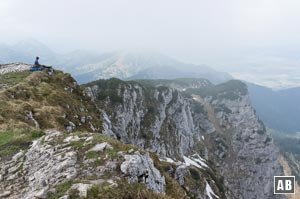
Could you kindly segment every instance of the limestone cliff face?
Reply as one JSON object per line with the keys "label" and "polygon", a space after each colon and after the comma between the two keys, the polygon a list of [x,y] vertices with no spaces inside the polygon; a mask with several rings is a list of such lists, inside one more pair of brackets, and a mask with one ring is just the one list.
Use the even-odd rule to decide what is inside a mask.
{"label": "limestone cliff face", "polygon": [[[130,179],[129,183],[138,183],[145,184],[148,189],[157,193],[165,193],[166,189],[166,182],[160,171],[154,166],[153,161],[148,153],[142,154],[133,146],[126,146],[111,139],[106,138],[93,133],[79,133],[66,135],[58,131],[48,131],[46,135],[34,141],[32,145],[26,151],[24,150],[14,155],[10,161],[0,161],[0,198],[21,199],[46,198],[67,198],[71,197],[80,198],[89,198],[89,191],[93,186],[98,188],[98,192],[100,192],[100,187],[115,188],[121,179]],[[139,178],[148,170],[148,176],[147,181]],[[127,147],[131,150],[123,151]],[[64,189],[58,188],[63,186]]]}
{"label": "limestone cliff face", "polygon": [[241,95],[235,99],[214,99],[206,96],[202,102],[208,111],[212,111],[216,115],[211,118],[214,122],[217,130],[207,136],[209,141],[205,143],[208,150],[209,159],[213,160],[225,178],[225,183],[234,193],[237,198],[274,198],[273,191],[273,176],[282,174],[282,170],[278,160],[278,152],[274,145],[272,140],[266,132],[265,128],[261,121],[257,118],[253,109],[250,105],[249,95]]}
{"label": "limestone cliff face", "polygon": [[[9,69],[0,75],[0,85],[5,85],[0,92],[0,135],[5,144],[0,143],[0,197],[13,198],[63,198],[74,197],[91,198],[89,194],[96,194],[95,198],[103,197],[112,198],[123,194],[127,197],[135,198],[137,193],[146,194],[143,198],[196,198],[269,199],[273,198],[273,176],[283,174],[277,159],[278,155],[272,140],[259,120],[250,104],[246,85],[236,80],[214,86],[206,80],[171,80],[131,81],[125,82],[117,79],[101,80],[84,85],[84,89],[76,84],[71,76],[58,71],[52,77],[43,72],[32,73]],[[120,192],[115,191],[115,186],[119,187]]]}
{"label": "limestone cliff face", "polygon": [[105,98],[105,105],[99,102],[99,93],[108,91],[97,84],[88,85],[86,91],[103,110],[107,127],[105,133],[113,135],[119,139],[156,153],[160,156],[179,159],[194,152],[198,153],[214,163],[224,178],[224,183],[232,191],[235,198],[273,198],[273,176],[282,174],[282,170],[278,161],[278,154],[272,140],[265,130],[263,123],[259,120],[250,104],[249,96],[245,85],[238,81],[231,81],[224,84],[214,86],[207,84],[198,88],[189,89],[189,87],[179,90],[164,86],[151,86],[134,82],[118,83],[116,95],[120,97],[119,102],[113,102],[109,97]]}
{"label": "limestone cliff face", "polygon": [[[103,133],[112,134],[123,141],[127,142],[156,153],[163,157],[179,158],[186,154],[190,154],[196,142],[200,141],[201,135],[204,132],[196,126],[193,116],[194,112],[189,99],[185,98],[178,90],[172,88],[166,87],[148,88],[136,83],[125,83],[118,86],[117,93],[121,98],[121,103],[114,102],[108,97],[105,102],[100,105],[108,116],[103,119],[108,122],[106,126],[111,126]],[[87,93],[97,102],[102,102],[97,99],[97,95],[102,92],[97,84],[86,89]],[[108,110],[104,107],[110,107]]]}
{"label": "limestone cliff face", "polygon": [[[103,84],[90,88],[88,94],[94,98],[94,102],[85,94],[70,75],[57,71],[52,77],[43,72],[34,72],[10,70],[0,75],[0,83],[6,85],[0,93],[0,194],[0,198],[23,199],[36,198],[131,198],[160,198],[165,199],[172,198],[179,199],[217,197],[223,198],[225,194],[230,194],[221,181],[218,172],[209,167],[207,162],[195,153],[192,157],[192,147],[201,136],[194,138],[193,130],[192,108],[189,103],[190,99],[185,98],[175,89],[164,86],[156,89],[144,87],[138,84],[126,83],[124,87],[120,87],[118,82],[112,82],[104,92],[101,91]],[[137,145],[140,149],[135,146],[126,144],[101,134],[103,126],[104,133],[125,142]],[[155,154],[143,149],[148,149],[157,153],[163,158],[159,159]],[[100,113],[95,103],[102,109]]]}

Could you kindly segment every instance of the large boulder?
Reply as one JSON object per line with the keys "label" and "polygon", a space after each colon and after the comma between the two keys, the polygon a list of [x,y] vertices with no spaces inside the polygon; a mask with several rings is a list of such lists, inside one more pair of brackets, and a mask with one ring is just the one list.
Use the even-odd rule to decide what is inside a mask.
{"label": "large boulder", "polygon": [[153,161],[150,157],[148,153],[147,153],[143,155],[138,152],[134,153],[136,154],[130,155],[126,155],[124,156],[125,160],[121,165],[121,172],[128,176],[128,182],[131,183],[144,183],[147,187],[149,189],[155,192],[160,193],[164,193],[166,184],[164,175],[163,177],[158,169],[154,167]]}

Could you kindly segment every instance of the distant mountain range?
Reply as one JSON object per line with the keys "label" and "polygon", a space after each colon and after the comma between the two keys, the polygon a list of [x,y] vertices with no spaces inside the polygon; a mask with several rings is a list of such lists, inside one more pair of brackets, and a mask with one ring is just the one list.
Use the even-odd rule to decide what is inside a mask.
{"label": "distant mountain range", "polygon": [[33,63],[36,56],[40,56],[40,63],[47,65],[52,65],[58,68],[63,69],[67,68],[71,70],[74,70],[79,67],[87,63],[96,63],[101,60],[102,60],[104,55],[99,55],[95,53],[87,51],[81,50],[76,50],[69,53],[61,54],[55,52],[42,43],[32,39],[24,40],[17,43],[13,45],[1,44],[0,42],[0,64],[3,64],[15,62]]}
{"label": "distant mountain range", "polygon": [[209,80],[214,83],[224,82],[233,78],[229,74],[216,71],[210,67],[202,65],[201,66],[190,64],[184,63],[163,55],[156,53],[135,53],[122,52],[118,53],[112,54],[111,55],[102,60],[98,63],[85,65],[78,70],[74,71],[74,76],[80,83],[84,83],[93,80],[102,79],[106,79],[112,77],[117,77],[117,78],[130,80],[135,79],[159,79],[190,78],[205,78]]}
{"label": "distant mountain range", "polygon": [[[53,51],[45,45],[35,40],[25,40],[13,45],[0,44],[0,63],[21,62],[32,63],[36,56],[40,56],[42,64],[50,65],[68,72],[72,74],[80,84],[100,79],[106,79],[115,77],[126,80],[139,79],[164,79],[187,78],[202,78],[207,79],[213,83],[220,83],[232,79],[230,75],[226,73],[219,72],[208,66],[202,65],[196,65],[184,63],[158,53],[152,52],[115,52],[100,54],[87,51],[79,50],[64,54],[60,54]],[[252,103],[260,117],[267,126],[279,131],[293,133],[300,132],[300,108],[299,104],[300,98],[300,88],[295,88],[278,91],[274,91],[269,88],[248,83],[249,90]]]}
{"label": "distant mountain range", "polygon": [[53,51],[43,44],[35,40],[25,40],[13,45],[0,44],[0,55],[1,53],[0,63],[21,62],[32,63],[36,56],[40,56],[41,63],[54,66],[64,70],[72,74],[80,84],[95,80],[102,79],[107,79],[113,77],[124,79],[169,79],[190,77],[191,78],[205,78],[214,83],[219,83],[233,78],[228,73],[219,72],[208,66],[200,65],[201,66],[181,62],[167,56],[154,52],[115,52],[100,54],[87,51],[79,50],[64,54],[59,54]]}
{"label": "distant mountain range", "polygon": [[300,132],[300,87],[287,89],[276,91],[266,87],[260,86],[254,84],[248,83],[248,87],[252,103],[262,121],[269,127],[276,130],[287,133],[293,133]]}

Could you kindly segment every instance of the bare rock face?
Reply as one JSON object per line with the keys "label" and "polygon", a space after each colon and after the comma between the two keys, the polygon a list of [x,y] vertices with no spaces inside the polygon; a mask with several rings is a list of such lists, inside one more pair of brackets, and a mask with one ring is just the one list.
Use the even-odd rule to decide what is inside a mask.
{"label": "bare rock face", "polygon": [[[244,84],[238,81],[231,81],[220,85],[206,87],[201,90],[195,90],[196,94],[187,97],[177,90],[169,87],[149,87],[134,83],[120,83],[115,94],[122,99],[114,103],[110,98],[106,98],[105,104],[113,110],[104,109],[106,123],[105,127],[107,134],[113,135],[123,141],[156,153],[160,156],[181,159],[186,155],[190,155],[195,151],[213,162],[223,176],[225,185],[233,192],[234,197],[248,199],[273,198],[273,176],[283,174],[277,159],[278,154],[270,136],[266,134],[265,127],[259,120],[250,104],[247,88]],[[88,93],[97,104],[98,93],[104,91],[99,86],[95,85],[87,88]],[[178,167],[176,173],[179,184],[183,183],[184,168]],[[186,87],[179,89],[185,91]]]}
{"label": "bare rock face", "polygon": [[14,72],[29,71],[29,70],[31,66],[32,65],[21,63],[13,63],[11,64],[0,64],[0,74],[6,74],[4,73]]}
{"label": "bare rock face", "polygon": [[[8,162],[1,163],[1,175],[3,175],[3,179],[0,190],[6,192],[11,191],[9,198],[21,198],[25,199],[38,198],[45,198],[50,187],[63,181],[64,180],[72,180],[77,174],[76,168],[73,166],[76,164],[77,158],[76,152],[70,147],[52,146],[40,139],[39,139],[34,142],[27,152],[21,152],[17,154]],[[62,135],[60,132],[49,132],[50,134],[44,139],[50,141],[56,136]]]}
{"label": "bare rock face", "polygon": [[[189,153],[196,142],[199,141],[202,133],[195,123],[192,116],[193,112],[189,100],[183,97],[176,89],[164,87],[151,90],[147,90],[138,84],[128,84],[124,85],[120,85],[116,91],[122,99],[122,103],[115,103],[109,99],[104,104],[105,107],[111,107],[113,110],[108,111],[104,109],[102,114],[104,134],[117,138],[126,143],[133,144],[141,148],[149,150],[158,154],[163,157],[181,157],[185,154]],[[99,92],[104,92],[96,85],[86,88],[86,92],[96,103],[100,101],[97,98]]]}
{"label": "bare rock face", "polygon": [[59,179],[70,180],[76,177],[77,171],[74,166],[77,160],[77,155],[75,151],[71,147],[67,147],[61,150],[56,151],[55,147],[40,144],[41,140],[37,140],[32,146],[26,154],[26,159],[24,165],[24,170],[28,171],[29,181],[28,188],[29,192],[23,198],[32,198],[36,196],[36,194],[43,193],[47,193],[48,186],[54,184],[59,183]]}
{"label": "bare rock face", "polygon": [[129,184],[130,183],[144,183],[147,187],[149,189],[155,192],[160,193],[164,193],[165,191],[166,182],[165,181],[165,177],[160,174],[159,170],[154,167],[153,162],[148,153],[147,153],[143,155],[138,152],[136,154],[132,155],[126,155],[124,156],[125,160],[121,165],[121,171],[127,176]]}
{"label": "bare rock face", "polygon": [[[249,99],[248,96],[241,99],[241,106],[237,109],[232,103],[228,106],[234,113],[228,118],[230,123],[239,123],[235,127],[232,138],[232,148],[236,155],[237,161],[232,165],[235,171],[240,171],[240,173],[248,173],[243,176],[238,184],[244,187],[241,192],[241,195],[245,195],[249,196],[253,193],[252,197],[261,198],[273,198],[272,189],[273,191],[273,177],[276,175],[282,175],[282,170],[278,160],[278,152],[274,145],[270,136],[266,134],[266,131],[264,126],[255,115],[253,110],[249,105]],[[259,187],[264,187],[264,189],[259,189]],[[252,177],[245,177],[250,176]]]}
{"label": "bare rock face", "polygon": [[185,182],[185,177],[187,173],[188,172],[187,167],[186,165],[181,165],[177,167],[175,171],[175,178],[181,186],[183,186]]}
{"label": "bare rock face", "polygon": [[[70,182],[69,190],[64,191],[59,197],[68,198],[72,189],[76,189],[80,196],[87,197],[87,192],[93,185],[106,184],[110,186],[115,186],[117,181],[123,178],[130,183],[143,183],[148,189],[158,193],[166,193],[167,181],[165,176],[176,179],[179,184],[184,187],[184,193],[192,194],[194,198],[218,198],[269,199],[273,198],[273,176],[283,174],[277,160],[278,155],[271,138],[266,133],[264,125],[260,122],[250,104],[247,92],[242,85],[236,82],[214,86],[209,84],[204,85],[205,89],[184,93],[187,88],[180,87],[181,91],[165,86],[152,87],[133,82],[124,82],[115,79],[108,82],[102,81],[100,85],[91,85],[86,88],[86,95],[90,96],[102,111],[90,108],[89,112],[82,107],[76,107],[76,114],[69,112],[69,118],[74,116],[74,123],[64,114],[68,134],[63,134],[57,131],[51,131],[41,138],[35,141],[27,150],[21,151],[8,161],[0,159],[0,196],[13,199],[46,198],[47,194],[56,192],[55,187],[66,182]],[[132,144],[144,150],[156,153],[169,162],[155,167],[153,161],[147,152],[140,152],[136,149],[129,150],[128,145],[124,146],[116,140],[112,141],[102,135],[87,133],[71,133],[78,127],[87,126],[94,132],[98,129],[97,125],[103,125],[103,133],[126,143]],[[97,118],[98,124],[92,123],[90,114]],[[35,120],[34,114],[29,114],[26,119]],[[6,66],[0,65],[0,71],[8,71]],[[66,104],[66,110],[71,108],[73,104]],[[83,104],[81,97],[73,95]],[[69,94],[77,93],[71,89]],[[277,198],[285,198],[283,195]],[[43,129],[41,122],[39,126]]]}
{"label": "bare rock face", "polygon": [[87,151],[89,152],[90,151],[97,152],[101,151],[101,152],[105,150],[106,149],[113,149],[113,147],[109,144],[105,142],[103,143],[97,144],[92,148]]}
{"label": "bare rock face", "polygon": [[80,183],[76,183],[78,184],[73,184],[71,188],[69,189],[72,190],[78,190],[79,194],[77,194],[81,197],[87,197],[87,191],[94,185],[92,184],[88,184]]}
{"label": "bare rock face", "polygon": [[86,197],[90,188],[100,185],[104,187],[115,187],[120,179],[128,180],[129,183],[144,183],[146,188],[157,193],[165,193],[165,189],[166,185],[165,178],[158,169],[154,167],[153,161],[149,154],[141,154],[138,150],[120,151],[124,146],[121,143],[104,136],[90,133],[65,134],[58,131],[48,131],[46,135],[34,141],[29,148],[16,154],[8,161],[0,160],[0,198],[17,199],[47,198],[51,194],[55,194],[57,186],[67,183],[68,188],[58,196],[65,198],[69,198],[72,194],[76,193],[81,197]]}
{"label": "bare rock face", "polygon": [[[258,199],[262,198],[269,199],[274,198],[273,191],[273,177],[282,174],[282,170],[278,160],[278,152],[274,145],[271,137],[267,134],[263,123],[259,120],[250,104],[248,93],[242,94],[239,92],[229,94],[224,92],[227,97],[217,97],[207,96],[203,99],[199,96],[194,96],[194,98],[203,104],[209,115],[209,119],[215,125],[216,131],[208,135],[205,143],[208,150],[209,159],[213,160],[221,172],[225,179],[225,183],[237,198],[245,198]],[[282,195],[277,198],[286,198]]]}

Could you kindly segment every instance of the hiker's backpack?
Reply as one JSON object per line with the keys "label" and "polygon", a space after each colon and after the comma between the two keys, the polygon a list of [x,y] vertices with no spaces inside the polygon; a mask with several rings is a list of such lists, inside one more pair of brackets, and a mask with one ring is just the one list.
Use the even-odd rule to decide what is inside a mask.
{"label": "hiker's backpack", "polygon": [[42,71],[43,69],[44,68],[38,67],[39,68],[35,67],[31,67],[30,70],[31,71]]}

